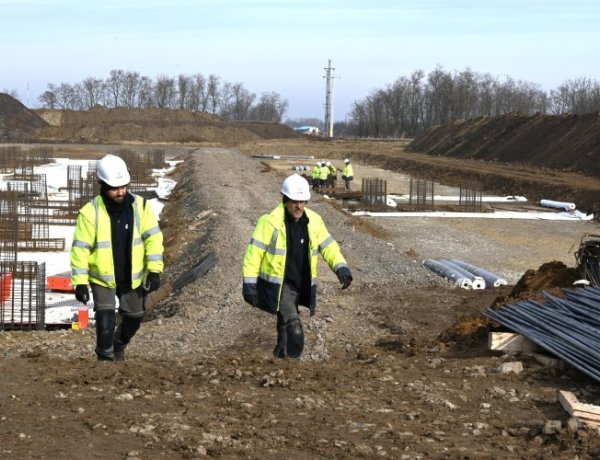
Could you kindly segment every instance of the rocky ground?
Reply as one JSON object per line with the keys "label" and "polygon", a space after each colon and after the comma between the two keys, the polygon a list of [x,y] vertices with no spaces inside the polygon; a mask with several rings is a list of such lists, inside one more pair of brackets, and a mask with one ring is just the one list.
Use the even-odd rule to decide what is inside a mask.
{"label": "rocky ground", "polygon": [[[207,456],[227,458],[541,458],[597,458],[600,454],[600,435],[570,419],[557,400],[558,389],[570,390],[588,401],[599,398],[599,385],[574,370],[545,367],[529,356],[512,357],[488,350],[486,333],[490,326],[480,315],[483,308],[511,292],[513,286],[481,292],[457,289],[422,267],[422,259],[453,256],[500,273],[514,285],[526,271],[553,260],[574,267],[573,252],[584,233],[598,231],[598,224],[581,222],[432,220],[423,218],[359,219],[342,212],[340,204],[316,194],[309,206],[323,215],[330,232],[340,243],[354,274],[354,284],[345,292],[324,263],[320,264],[318,309],[315,318],[301,313],[308,343],[301,362],[274,359],[271,354],[275,337],[275,318],[244,304],[241,295],[241,260],[257,217],[277,206],[281,181],[291,170],[244,155],[276,148],[272,145],[255,144],[239,150],[210,147],[171,147],[168,155],[186,160],[174,174],[178,183],[161,220],[167,245],[165,281],[175,279],[212,251],[219,261],[204,277],[171,294],[153,309],[128,350],[127,362],[111,363],[94,361],[94,331],[0,332],[0,455],[4,458],[199,458]],[[501,365],[519,360],[525,369],[519,373],[501,373]],[[357,176],[380,172],[374,166],[356,161]],[[346,152],[341,150],[324,155],[338,162]],[[281,143],[277,149],[290,151],[298,147]]]}

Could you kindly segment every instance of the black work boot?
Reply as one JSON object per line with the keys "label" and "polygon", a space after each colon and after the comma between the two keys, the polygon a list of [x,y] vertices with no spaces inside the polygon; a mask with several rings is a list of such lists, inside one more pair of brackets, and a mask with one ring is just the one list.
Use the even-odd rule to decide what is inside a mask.
{"label": "black work boot", "polygon": [[118,350],[120,351],[115,350],[114,353],[114,361],[124,361],[125,359],[125,351],[123,350]]}
{"label": "black work boot", "polygon": [[287,345],[286,356],[290,358],[300,359],[304,346],[304,336],[302,324],[299,318],[293,318],[285,324],[285,334],[287,337]]}
{"label": "black work boot", "polygon": [[114,359],[113,339],[115,328],[116,318],[114,310],[100,310],[95,313],[96,337],[96,347],[95,352],[99,361],[113,361]]}
{"label": "black work boot", "polygon": [[119,313],[119,320],[114,335],[114,357],[115,361],[125,361],[125,349],[133,337],[139,329],[144,316],[136,317],[129,316]]}

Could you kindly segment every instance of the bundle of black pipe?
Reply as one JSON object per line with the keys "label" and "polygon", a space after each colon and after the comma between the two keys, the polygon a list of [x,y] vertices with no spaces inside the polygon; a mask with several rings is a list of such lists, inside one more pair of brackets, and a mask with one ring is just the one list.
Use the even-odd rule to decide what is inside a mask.
{"label": "bundle of black pipe", "polygon": [[545,303],[539,303],[532,300],[526,300],[507,305],[497,310],[487,307],[483,313],[487,317],[526,337],[548,351],[552,353],[595,380],[600,382],[600,286],[565,290],[562,298],[544,292]]}

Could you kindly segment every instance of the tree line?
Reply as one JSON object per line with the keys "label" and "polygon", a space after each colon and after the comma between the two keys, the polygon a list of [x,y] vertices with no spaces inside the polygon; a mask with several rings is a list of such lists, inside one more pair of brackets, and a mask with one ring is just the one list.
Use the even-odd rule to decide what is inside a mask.
{"label": "tree line", "polygon": [[165,108],[212,113],[237,121],[247,120],[277,122],[281,122],[288,108],[288,101],[276,92],[266,92],[259,96],[245,88],[242,83],[232,83],[224,81],[218,76],[213,74],[206,76],[200,73],[189,75],[181,74],[175,77],[160,75],[153,79],[134,71],[112,69],[106,79],[88,77],[78,83],[47,84],[47,89],[37,98],[43,108],[57,109],[87,110],[99,105],[110,108],[124,107],[129,108]]}
{"label": "tree line", "polygon": [[334,125],[334,133],[364,137],[412,137],[432,126],[455,120],[515,113],[526,115],[541,114],[580,114],[600,111],[600,83],[588,78],[567,80],[556,89],[546,92],[537,84],[506,77],[502,79],[473,71],[469,68],[456,72],[450,72],[438,67],[427,75],[421,70],[416,70],[409,77],[401,76],[393,83],[382,89],[375,89],[363,99],[354,102],[349,121]]}

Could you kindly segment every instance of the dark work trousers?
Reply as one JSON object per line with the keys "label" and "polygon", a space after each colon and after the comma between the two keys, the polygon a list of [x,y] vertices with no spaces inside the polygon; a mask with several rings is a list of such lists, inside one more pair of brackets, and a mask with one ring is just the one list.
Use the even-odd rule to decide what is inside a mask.
{"label": "dark work trousers", "polygon": [[299,317],[298,306],[299,294],[294,287],[284,282],[278,313],[277,311],[277,331],[278,337],[274,352],[275,357],[283,358],[287,357],[299,359],[302,353],[304,346],[304,337],[302,325]]}
{"label": "dark work trousers", "polygon": [[[144,304],[143,291],[141,286],[135,289],[128,288],[123,290],[116,288],[108,288],[91,283],[94,305],[96,329],[96,347],[95,351],[99,359],[112,361],[115,357],[114,352],[123,350],[138,330],[144,315]],[[119,322],[115,313],[117,297],[119,301]]]}

